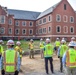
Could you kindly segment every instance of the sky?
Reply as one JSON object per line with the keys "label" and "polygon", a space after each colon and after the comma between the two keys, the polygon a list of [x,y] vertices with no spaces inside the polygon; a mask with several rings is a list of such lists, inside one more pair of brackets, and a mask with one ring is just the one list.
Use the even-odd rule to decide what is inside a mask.
{"label": "sky", "polygon": [[[35,11],[42,12],[49,8],[50,7],[61,1],[62,0],[0,0],[0,5],[8,8],[9,9],[13,9],[24,10]],[[74,10],[76,10],[76,0],[68,0],[69,4],[70,3]]]}

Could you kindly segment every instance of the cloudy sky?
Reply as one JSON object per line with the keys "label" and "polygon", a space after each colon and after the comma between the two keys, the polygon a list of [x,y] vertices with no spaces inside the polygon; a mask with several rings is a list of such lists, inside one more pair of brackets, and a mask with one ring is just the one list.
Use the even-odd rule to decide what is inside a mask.
{"label": "cloudy sky", "polygon": [[[15,9],[24,10],[37,11],[41,12],[47,9],[57,3],[61,1],[62,0],[0,0],[0,5],[6,7],[10,9]],[[75,11],[76,9],[76,0],[68,0],[71,5],[72,6]]]}

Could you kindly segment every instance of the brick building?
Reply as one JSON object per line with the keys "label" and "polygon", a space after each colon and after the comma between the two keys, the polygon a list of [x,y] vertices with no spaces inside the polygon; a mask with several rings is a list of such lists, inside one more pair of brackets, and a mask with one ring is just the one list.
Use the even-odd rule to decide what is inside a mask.
{"label": "brick building", "polygon": [[42,12],[38,12],[30,11],[19,10],[7,9],[7,7],[0,6],[0,36],[3,40],[4,37],[4,39],[8,37],[9,38],[30,38],[28,37],[35,38],[39,38],[44,37],[42,38],[46,37],[44,38],[48,37],[52,39],[53,40],[57,39],[55,38],[57,37],[61,38],[64,37],[69,40],[70,40],[70,38],[74,36],[75,38],[76,36],[76,21],[75,23],[76,19],[76,13],[75,11],[69,3],[68,1],[70,0],[61,0],[61,1],[48,9]]}

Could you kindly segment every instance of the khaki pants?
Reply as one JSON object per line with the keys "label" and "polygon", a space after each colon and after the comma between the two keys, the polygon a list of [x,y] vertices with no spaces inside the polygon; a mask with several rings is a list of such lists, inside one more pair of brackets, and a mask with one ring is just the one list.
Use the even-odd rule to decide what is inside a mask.
{"label": "khaki pants", "polygon": [[72,68],[66,67],[64,71],[65,75],[76,75],[76,68]]}
{"label": "khaki pants", "polygon": [[40,49],[41,58],[45,58],[44,57],[43,49]]}
{"label": "khaki pants", "polygon": [[34,50],[30,50],[29,54],[29,58],[34,58]]}

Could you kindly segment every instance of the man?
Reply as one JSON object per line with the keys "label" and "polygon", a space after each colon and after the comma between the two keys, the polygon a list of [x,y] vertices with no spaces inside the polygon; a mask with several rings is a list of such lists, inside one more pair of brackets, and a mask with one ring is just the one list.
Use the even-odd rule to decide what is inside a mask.
{"label": "man", "polygon": [[76,43],[72,41],[73,42],[70,42],[68,46],[69,46],[69,50],[65,53],[62,59],[63,65],[65,71],[65,75],[76,75],[76,52],[74,48],[76,45]]}
{"label": "man", "polygon": [[62,58],[64,54],[68,49],[68,46],[66,45],[66,41],[62,39],[61,41],[61,45],[58,50],[58,58],[60,58],[60,72],[63,72],[63,67],[62,62]]}
{"label": "man", "polygon": [[3,40],[0,40],[0,60],[3,52],[3,45],[2,47]]}
{"label": "man", "polygon": [[19,53],[15,51],[13,47],[14,47],[14,41],[12,40],[8,40],[6,46],[7,44],[7,48],[9,48],[2,54],[1,61],[1,65],[0,63],[1,69],[1,74],[4,75],[13,75],[11,74],[15,75],[18,75],[20,68],[20,58]]}
{"label": "man", "polygon": [[29,44],[30,54],[29,52],[29,56],[30,60],[32,57],[34,60],[34,46],[33,39],[31,39]]}
{"label": "man", "polygon": [[46,40],[46,44],[44,48],[44,53],[45,65],[46,74],[49,74],[48,69],[48,60],[50,63],[50,68],[52,73],[54,73],[53,68],[53,57],[52,59],[53,53],[53,47],[50,43],[50,39],[48,37]]}

